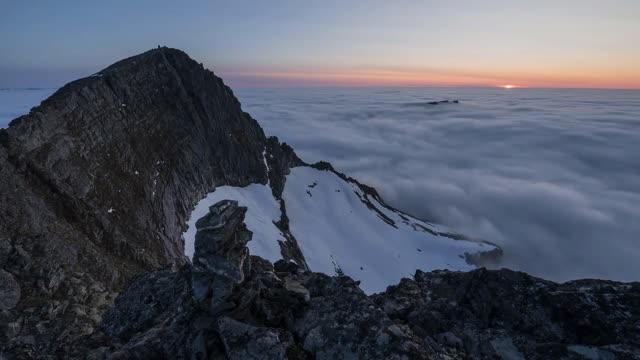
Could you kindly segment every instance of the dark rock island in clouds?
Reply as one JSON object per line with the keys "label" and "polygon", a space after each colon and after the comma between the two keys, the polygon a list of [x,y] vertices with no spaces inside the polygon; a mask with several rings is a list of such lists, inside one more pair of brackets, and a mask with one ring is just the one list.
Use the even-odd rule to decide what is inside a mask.
{"label": "dark rock island in clouds", "polygon": [[[0,359],[57,358],[124,359],[324,359],[357,358],[361,359],[576,358],[583,357],[633,359],[640,349],[637,327],[640,317],[640,284],[587,279],[559,284],[509,270],[472,269],[480,260],[500,258],[501,250],[493,244],[467,240],[446,227],[423,221],[387,205],[375,189],[333,169],[329,163],[305,164],[288,144],[266,137],[258,122],[240,108],[240,103],[223,81],[179,50],[160,48],[120,61],[90,77],[69,83],[28,114],[13,121],[0,137]],[[194,224],[192,261],[184,255],[187,223],[200,199],[211,200],[216,194],[249,196],[210,203]],[[386,284],[406,274],[398,284],[371,296],[366,293]],[[248,191],[255,188],[266,189],[268,201]],[[279,259],[268,259],[272,244],[279,250]],[[281,237],[272,242],[266,231]],[[270,216],[274,203],[277,217]],[[422,272],[441,267],[448,270]]]}

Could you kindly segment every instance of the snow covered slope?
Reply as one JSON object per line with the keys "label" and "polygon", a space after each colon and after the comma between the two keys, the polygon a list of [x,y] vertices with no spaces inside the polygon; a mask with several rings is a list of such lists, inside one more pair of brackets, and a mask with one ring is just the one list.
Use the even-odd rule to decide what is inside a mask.
{"label": "snow covered slope", "polygon": [[[361,288],[367,293],[381,292],[402,278],[412,276],[417,268],[426,271],[438,269],[459,270],[465,271],[475,268],[466,261],[466,256],[495,250],[494,245],[464,240],[456,240],[447,228],[418,220],[382,204],[374,193],[368,191],[353,180],[343,177],[332,171],[306,166],[292,168],[287,177],[282,197],[285,204],[291,232],[295,237],[311,270],[332,275],[344,273],[361,282]],[[189,221],[189,230],[185,233],[186,255],[192,257],[195,232],[195,221],[206,214],[208,207],[223,199],[237,200],[240,205],[248,207],[245,223],[254,234],[249,244],[251,254],[261,256],[273,262],[282,258],[278,242],[285,238],[274,224],[281,217],[279,200],[275,199],[268,185],[252,184],[244,188],[220,186],[198,204]]]}
{"label": "snow covered slope", "polygon": [[331,274],[341,271],[361,282],[361,288],[368,293],[383,291],[389,285],[397,283],[402,277],[411,277],[417,268],[427,271],[436,269],[469,270],[475,268],[465,261],[465,253],[475,253],[493,250],[493,246],[476,242],[457,240],[436,234],[449,232],[444,228],[417,220],[388,208],[366,193],[357,184],[346,181],[333,172],[307,167],[296,167],[288,174],[283,197],[287,208],[291,231],[296,238],[311,269],[315,271]]}

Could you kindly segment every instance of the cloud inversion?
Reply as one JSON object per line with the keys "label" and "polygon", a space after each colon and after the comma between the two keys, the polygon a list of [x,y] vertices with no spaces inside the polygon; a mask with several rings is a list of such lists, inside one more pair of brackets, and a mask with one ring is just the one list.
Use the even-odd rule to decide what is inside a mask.
{"label": "cloud inversion", "polygon": [[[334,89],[285,89],[275,90],[243,89],[236,91],[245,109],[259,121],[267,133],[291,144],[305,161],[329,160],[338,168],[378,188],[389,203],[424,218],[449,225],[467,234],[496,242],[506,250],[503,265],[557,281],[588,277],[628,280],[640,280],[640,157],[640,95],[633,91],[498,89],[391,89]],[[460,99],[460,104],[428,105],[429,100]]]}

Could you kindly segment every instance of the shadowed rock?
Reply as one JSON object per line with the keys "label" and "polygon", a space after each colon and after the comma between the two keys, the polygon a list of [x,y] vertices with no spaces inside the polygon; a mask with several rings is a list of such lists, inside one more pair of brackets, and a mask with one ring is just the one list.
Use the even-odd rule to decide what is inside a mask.
{"label": "shadowed rock", "polygon": [[287,358],[277,332],[273,329],[248,325],[226,317],[223,317],[218,320],[219,333],[223,341],[227,356],[231,360],[257,359],[272,360],[283,360]]}
{"label": "shadowed rock", "polygon": [[193,294],[196,301],[203,304],[207,298],[212,311],[223,305],[225,299],[231,292],[234,285],[243,281],[245,272],[249,269],[247,242],[251,240],[252,234],[246,227],[243,222],[246,211],[246,207],[238,207],[237,201],[223,200],[210,207],[210,212],[196,222],[197,231],[195,242],[195,252],[193,260],[192,279]]}
{"label": "shadowed rock", "polygon": [[640,350],[640,332],[630,330],[640,324],[640,283],[622,283],[599,280],[580,280],[559,284],[533,277],[524,273],[507,270],[491,271],[481,269],[471,272],[436,271],[428,273],[417,271],[413,279],[403,279],[398,285],[389,287],[385,293],[374,295],[375,303],[391,318],[403,320],[417,335],[431,337],[444,347],[461,349],[477,358],[501,358],[550,359],[569,357],[573,352],[570,347],[577,345],[611,354],[611,358],[632,359]]}

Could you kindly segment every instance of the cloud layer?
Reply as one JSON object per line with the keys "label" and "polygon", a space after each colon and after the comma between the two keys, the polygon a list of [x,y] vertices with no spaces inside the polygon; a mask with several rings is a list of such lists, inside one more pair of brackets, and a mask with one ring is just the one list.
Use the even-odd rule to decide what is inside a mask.
{"label": "cloud layer", "polygon": [[[502,266],[521,270],[556,281],[588,277],[624,280],[640,280],[640,139],[640,92],[624,91],[503,89],[363,89],[242,89],[236,92],[245,110],[257,118],[267,133],[291,144],[305,161],[329,160],[338,168],[378,188],[389,203],[423,218],[447,224],[467,234],[496,242],[506,251]],[[428,105],[429,100],[460,99],[460,104]]]}
{"label": "cloud layer", "polygon": [[14,119],[22,115],[29,113],[30,109],[38,105],[49,96],[54,93],[56,89],[51,88],[43,89],[4,89],[0,88],[0,128],[4,128]]}

